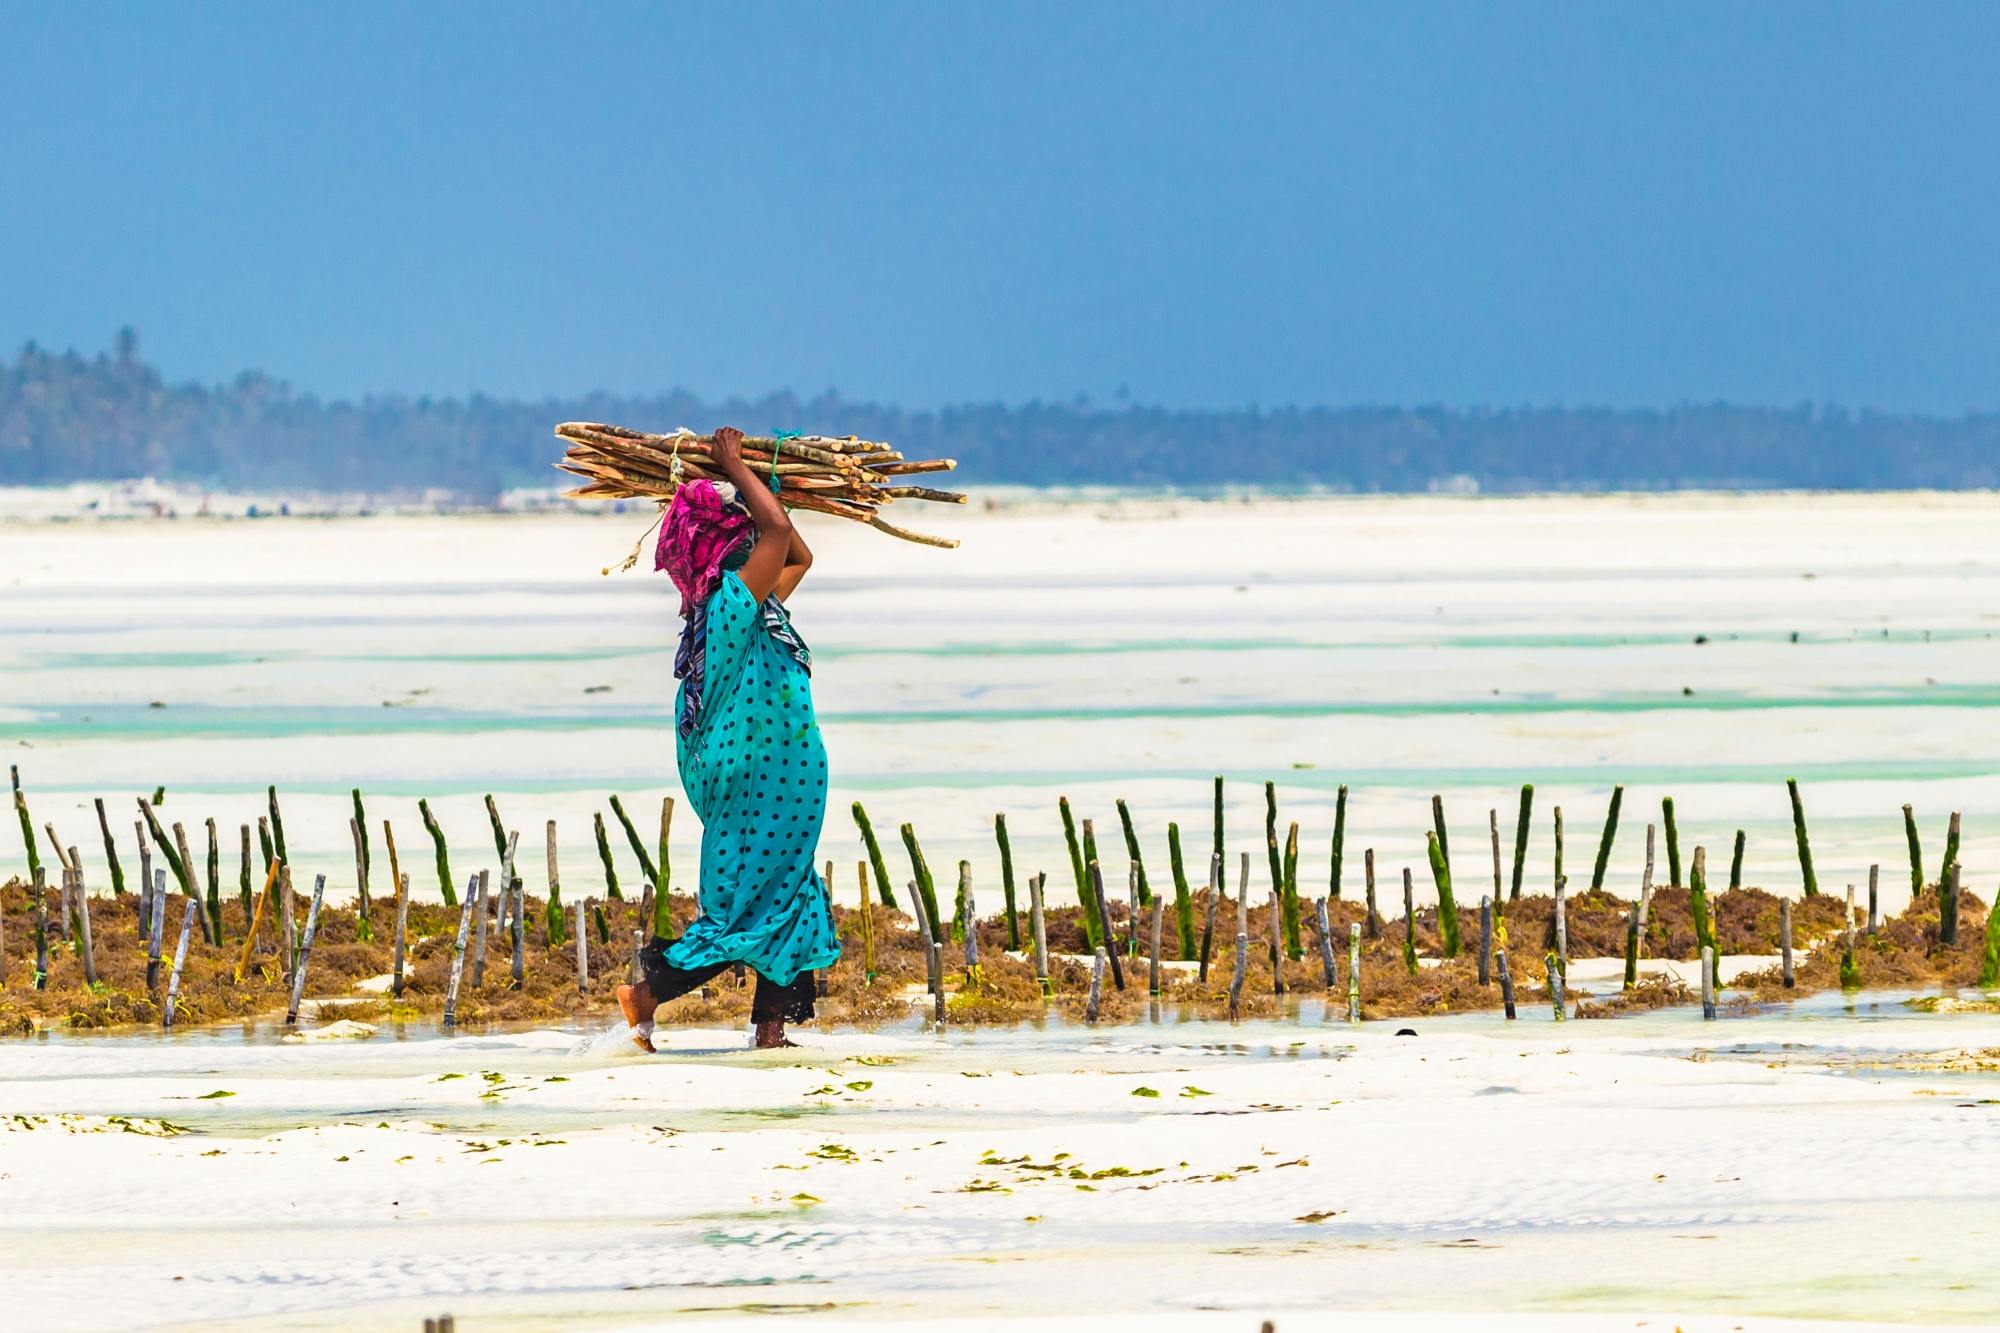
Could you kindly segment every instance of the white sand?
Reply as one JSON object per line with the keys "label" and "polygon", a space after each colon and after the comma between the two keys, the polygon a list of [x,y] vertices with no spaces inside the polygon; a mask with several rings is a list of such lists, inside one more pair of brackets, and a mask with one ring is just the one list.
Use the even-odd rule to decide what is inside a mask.
{"label": "white sand", "polygon": [[737,1033],[674,1031],[661,1057],[629,1055],[614,1031],[250,1047],[218,1037],[87,1039],[0,1046],[0,1102],[12,1116],[160,1117],[196,1131],[173,1139],[119,1131],[107,1121],[0,1124],[0,1279],[16,1327],[384,1327],[448,1309],[476,1328],[563,1318],[566,1326],[648,1327],[674,1313],[744,1314],[823,1306],[825,1322],[938,1324],[971,1316],[1118,1317],[1112,1328],[1179,1313],[1178,1329],[1332,1328],[1310,1311],[1509,1312],[1502,1328],[1785,1327],[1777,1317],[1912,1323],[1965,1321],[2000,1307],[1992,1241],[2000,1222],[2000,1077],[1869,1069],[1911,1052],[2000,1046],[2000,1020],[1906,1016],[1892,1006],[1843,1017],[1830,1001],[1795,1015],[1704,1025],[1681,1013],[1610,1024],[1467,1020],[1339,1026],[1174,1024],[1121,1029],[924,1036],[804,1034],[807,1050],[753,1055]]}

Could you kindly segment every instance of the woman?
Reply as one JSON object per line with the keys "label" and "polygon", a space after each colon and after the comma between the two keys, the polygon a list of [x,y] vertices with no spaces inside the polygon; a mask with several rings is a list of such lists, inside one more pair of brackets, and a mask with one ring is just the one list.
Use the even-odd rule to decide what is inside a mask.
{"label": "woman", "polygon": [[715,432],[712,456],[735,490],[700,479],[681,484],[663,521],[655,567],[669,571],[681,595],[685,623],[676,657],[678,760],[682,785],[702,825],[698,917],[678,940],[654,939],[642,953],[642,981],[616,990],[635,1043],[650,1053],[655,1007],[696,988],[732,964],[746,964],[758,973],[752,1013],[757,1048],[790,1046],[784,1022],[812,1016],[815,971],[840,956],[826,887],[812,864],[827,794],[827,764],[810,697],[810,657],[783,604],[810,568],[812,556],[765,478],[753,476],[741,459],[741,431],[726,427]]}

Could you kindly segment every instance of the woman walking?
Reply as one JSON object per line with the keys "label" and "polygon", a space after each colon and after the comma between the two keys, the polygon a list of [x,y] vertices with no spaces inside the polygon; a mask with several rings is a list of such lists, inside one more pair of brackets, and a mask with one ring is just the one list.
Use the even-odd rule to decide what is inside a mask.
{"label": "woman walking", "polygon": [[758,974],[752,1013],[757,1048],[789,1046],[784,1023],[808,1019],[813,1012],[813,973],[840,956],[826,885],[812,864],[827,797],[827,759],[810,700],[810,655],[791,624],[785,602],[810,567],[811,555],[767,481],[753,475],[741,459],[742,432],[726,427],[715,432],[712,455],[730,485],[696,479],[679,486],[662,523],[655,568],[668,570],[681,594],[684,625],[676,657],[678,762],[682,786],[702,825],[698,916],[678,940],[655,937],[642,953],[642,981],[616,990],[635,1043],[650,1052],[655,1007],[699,987],[731,964],[746,964]]}

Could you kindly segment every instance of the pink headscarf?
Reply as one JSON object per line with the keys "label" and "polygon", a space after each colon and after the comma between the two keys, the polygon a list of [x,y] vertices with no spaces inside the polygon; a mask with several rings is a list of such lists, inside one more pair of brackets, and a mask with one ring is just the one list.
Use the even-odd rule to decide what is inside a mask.
{"label": "pink headscarf", "polygon": [[667,570],[682,596],[681,616],[689,617],[704,604],[720,580],[726,558],[755,528],[747,513],[726,503],[713,483],[704,478],[686,482],[678,488],[662,523],[656,550],[655,570]]}

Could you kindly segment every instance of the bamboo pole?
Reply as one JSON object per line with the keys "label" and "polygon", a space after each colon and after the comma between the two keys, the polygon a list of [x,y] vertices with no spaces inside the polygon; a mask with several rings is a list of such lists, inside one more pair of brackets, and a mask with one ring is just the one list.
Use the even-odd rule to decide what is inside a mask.
{"label": "bamboo pole", "polygon": [[182,925],[175,951],[162,1012],[163,1028],[172,1028],[175,1017],[179,985],[186,959],[194,921],[201,914],[198,900],[190,898],[185,900]]}
{"label": "bamboo pole", "polygon": [[324,874],[315,875],[314,891],[308,909],[306,922],[293,977],[290,998],[286,1018],[286,1027],[296,1026],[311,953],[318,928],[326,878]]}

